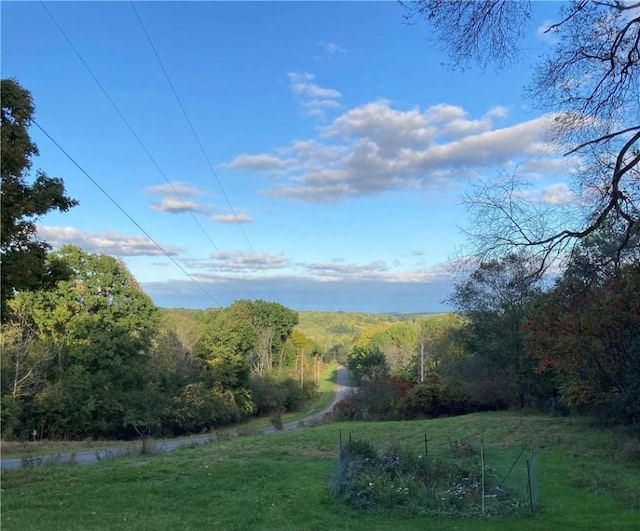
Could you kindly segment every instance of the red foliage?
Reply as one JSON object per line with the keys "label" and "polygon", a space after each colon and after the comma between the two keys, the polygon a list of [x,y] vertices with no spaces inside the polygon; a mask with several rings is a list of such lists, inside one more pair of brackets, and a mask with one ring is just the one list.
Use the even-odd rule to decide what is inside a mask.
{"label": "red foliage", "polygon": [[389,380],[389,382],[393,387],[398,398],[403,397],[408,391],[412,389],[416,386],[415,382],[408,381],[392,377]]}
{"label": "red foliage", "polygon": [[623,270],[600,286],[593,287],[573,278],[565,278],[550,292],[540,297],[524,329],[528,332],[527,347],[529,353],[538,359],[537,373],[554,370],[559,378],[560,389],[565,400],[569,403],[586,405],[607,403],[625,391],[625,374],[632,361],[633,342],[640,336],[640,266],[636,265]]}

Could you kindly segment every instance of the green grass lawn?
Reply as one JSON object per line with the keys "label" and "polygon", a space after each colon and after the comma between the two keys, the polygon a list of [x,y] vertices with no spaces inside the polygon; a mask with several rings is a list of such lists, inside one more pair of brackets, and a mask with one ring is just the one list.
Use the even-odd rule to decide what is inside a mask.
{"label": "green grass lawn", "polygon": [[[271,434],[220,439],[206,445],[160,454],[127,457],[86,465],[62,465],[2,472],[2,530],[175,530],[202,529],[243,530],[316,530],[509,529],[636,529],[640,520],[640,464],[638,442],[614,431],[591,427],[589,419],[526,416],[510,413],[485,413],[452,418],[405,422],[365,423],[336,423]],[[405,445],[424,445],[424,435],[428,435],[430,455],[449,451],[451,440],[459,439],[475,444],[482,437],[489,465],[506,466],[523,447],[531,448],[538,457],[537,475],[542,507],[536,516],[489,518],[433,518],[397,513],[372,513],[337,505],[330,499],[327,487],[337,462],[340,432],[344,441],[350,436],[365,439],[380,447],[396,442]]]}

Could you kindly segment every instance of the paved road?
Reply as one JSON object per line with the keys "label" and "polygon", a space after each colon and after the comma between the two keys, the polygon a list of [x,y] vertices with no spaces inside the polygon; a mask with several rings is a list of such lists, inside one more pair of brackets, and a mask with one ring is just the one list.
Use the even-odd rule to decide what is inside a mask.
{"label": "paved road", "polygon": [[[129,454],[138,450],[139,446],[131,446],[109,449],[77,452],[70,454],[64,454],[18,459],[9,459],[0,461],[1,469],[15,469],[24,466],[36,466],[55,463],[60,464],[72,462],[84,464],[96,463],[101,460]],[[337,373],[337,381],[335,387],[336,395],[332,403],[320,413],[301,420],[288,423],[282,427],[286,430],[294,429],[307,422],[319,419],[333,410],[334,405],[344,397],[350,389],[347,370],[344,366],[339,366]],[[153,447],[155,451],[169,451],[184,446],[208,443],[215,439],[216,434],[175,440],[162,441],[154,443]],[[276,431],[274,427],[263,429],[263,433],[272,433]]]}

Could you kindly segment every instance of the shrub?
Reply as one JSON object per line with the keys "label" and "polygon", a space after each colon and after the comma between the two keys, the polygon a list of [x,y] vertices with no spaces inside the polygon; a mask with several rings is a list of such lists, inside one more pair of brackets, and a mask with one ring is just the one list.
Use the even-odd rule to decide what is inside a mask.
{"label": "shrub", "polygon": [[468,396],[461,390],[435,380],[433,381],[420,383],[408,391],[404,397],[398,402],[398,411],[405,417],[411,418],[422,417],[437,417],[441,415],[456,415],[468,413],[470,409],[470,404]]}
{"label": "shrub", "polygon": [[250,386],[254,414],[258,416],[268,415],[278,412],[289,412],[296,411],[302,408],[306,402],[314,398],[317,392],[317,384],[313,382],[305,382],[303,386],[296,380],[289,377],[280,378],[269,376],[264,377],[255,377],[251,379]]}

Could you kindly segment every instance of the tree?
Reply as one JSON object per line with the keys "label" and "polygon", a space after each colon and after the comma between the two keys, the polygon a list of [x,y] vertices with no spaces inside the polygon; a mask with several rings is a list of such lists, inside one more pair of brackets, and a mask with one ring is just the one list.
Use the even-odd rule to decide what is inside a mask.
{"label": "tree", "polygon": [[37,170],[35,180],[29,185],[28,179],[32,164],[32,158],[38,154],[38,148],[28,135],[28,128],[32,122],[35,109],[30,93],[12,79],[3,79],[0,86],[1,108],[1,131],[0,170],[1,180],[0,213],[1,229],[0,248],[1,265],[0,278],[2,288],[0,295],[0,310],[3,323],[8,319],[7,302],[18,291],[54,285],[57,280],[68,274],[61,262],[47,258],[48,244],[35,240],[36,230],[35,221],[39,217],[53,210],[66,211],[78,203],[66,196],[62,179],[49,177],[43,172]]}
{"label": "tree", "polygon": [[[538,253],[542,269],[556,256],[606,223],[620,227],[622,237],[619,244],[623,248],[640,229],[640,93],[640,2],[617,0],[574,0],[561,6],[559,22],[550,25],[547,31],[557,35],[555,50],[537,65],[528,94],[551,118],[550,136],[558,145],[565,146],[566,154],[579,157],[581,171],[576,168],[574,186],[589,204],[570,219],[563,211],[558,218],[549,208],[526,201],[521,192],[522,180],[517,174],[502,176],[499,183],[490,181],[467,198],[474,214],[472,221],[475,253],[483,259],[499,257],[516,248],[527,248]],[[455,1],[419,0],[405,4],[407,21],[425,19],[433,31],[433,37],[448,51],[455,65],[474,63],[484,67],[492,63],[502,68],[519,58],[518,44],[531,17],[531,2],[504,0]]]}
{"label": "tree", "polygon": [[35,421],[41,434],[50,437],[110,436],[126,433],[128,412],[136,410],[135,416],[140,419],[139,395],[146,387],[146,369],[150,359],[149,355],[159,316],[155,307],[123,264],[110,256],[89,254],[76,247],[68,246],[55,253],[52,259],[64,261],[71,273],[70,279],[58,281],[53,289],[20,292],[14,301],[27,309],[30,326],[37,336],[40,348],[46,355],[45,386],[39,390],[33,398],[33,415],[31,421]]}
{"label": "tree", "polygon": [[531,271],[536,266],[523,255],[511,255],[502,260],[481,263],[468,279],[456,285],[450,300],[467,320],[467,339],[472,356],[464,363],[463,371],[467,373],[464,378],[473,398],[484,404],[511,404],[523,407],[536,398],[533,371],[535,364],[525,351],[525,338],[522,328],[526,320],[529,305],[540,290]]}
{"label": "tree", "polygon": [[386,361],[392,374],[397,376],[411,374],[411,369],[416,359],[417,331],[415,324],[411,322],[399,322],[387,326],[385,330],[378,332],[371,337],[371,346],[385,353]]}
{"label": "tree", "polygon": [[604,409],[609,417],[622,422],[638,422],[640,418],[640,403],[638,392],[640,385],[640,261],[632,257],[614,269],[602,269],[599,259],[602,252],[594,253],[597,260],[592,260],[591,247],[603,244],[594,234],[584,240],[574,253],[568,268],[552,289],[537,299],[527,323],[527,350],[538,361],[537,372],[553,375],[561,397],[567,404],[584,407],[596,411]]}
{"label": "tree", "polygon": [[213,381],[224,389],[237,390],[248,387],[250,371],[250,359],[258,340],[258,335],[251,322],[251,301],[237,301],[228,308],[211,310],[206,313],[202,323],[203,331],[202,336],[196,346],[196,352],[206,363],[212,374]]}
{"label": "tree", "polygon": [[388,376],[388,367],[385,354],[376,347],[372,346],[365,347],[356,345],[352,349],[348,357],[348,366],[354,381],[356,385],[360,385],[362,381],[376,373],[384,374]]}
{"label": "tree", "polygon": [[282,356],[285,342],[291,335],[295,326],[298,322],[298,314],[280,304],[261,300],[257,300],[251,304],[252,323],[257,332],[258,340],[252,359],[252,371],[259,376],[263,376],[273,369],[274,359],[278,360]]}

